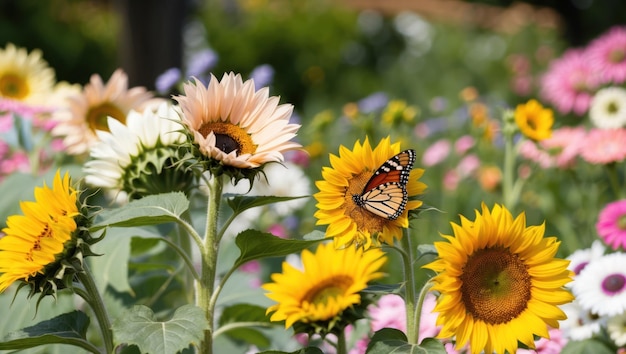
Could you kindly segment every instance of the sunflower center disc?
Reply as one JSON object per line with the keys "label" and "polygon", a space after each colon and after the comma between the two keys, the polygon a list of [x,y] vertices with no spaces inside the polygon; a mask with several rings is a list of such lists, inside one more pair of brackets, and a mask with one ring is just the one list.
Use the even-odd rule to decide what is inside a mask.
{"label": "sunflower center disc", "polygon": [[215,135],[216,140],[215,147],[227,154],[235,151],[237,156],[244,154],[253,154],[256,150],[256,146],[252,140],[251,136],[244,130],[238,126],[233,124],[222,122],[208,122],[199,127],[198,132],[206,138],[211,132]]}
{"label": "sunflower center disc", "polygon": [[524,263],[516,254],[512,254],[509,250],[501,247],[494,247],[478,250],[469,257],[460,277],[462,284],[461,288],[462,300],[467,311],[475,318],[490,324],[506,323],[520,315],[526,308],[531,296],[531,278]]}
{"label": "sunflower center disc", "polygon": [[318,304],[327,304],[330,298],[335,298],[340,295],[345,293],[345,291],[353,282],[353,278],[343,275],[338,275],[322,281],[317,284],[306,292],[306,293],[302,298],[303,302],[306,302]]}
{"label": "sunflower center disc", "polygon": [[107,102],[105,102],[100,105],[89,109],[86,119],[92,131],[100,130],[105,131],[110,131],[109,126],[108,128],[107,118],[111,117],[119,121],[124,124],[126,120],[126,115],[116,106]]}

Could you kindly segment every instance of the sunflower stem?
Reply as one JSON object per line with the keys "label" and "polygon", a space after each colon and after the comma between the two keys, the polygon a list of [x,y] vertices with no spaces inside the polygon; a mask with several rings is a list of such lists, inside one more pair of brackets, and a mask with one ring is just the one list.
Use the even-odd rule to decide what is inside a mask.
{"label": "sunflower stem", "polygon": [[[188,272],[183,272],[182,276],[184,288],[189,291],[185,291],[188,303],[193,303],[194,299],[193,293],[194,281],[198,279],[198,275],[195,270],[191,257],[192,251],[191,236],[187,234],[186,230],[183,225],[177,224],[176,231],[174,234],[174,240],[170,243],[173,247],[174,251],[179,254],[183,262],[189,270]],[[183,214],[184,217],[189,220],[189,210],[186,210]]]}
{"label": "sunflower stem", "polygon": [[417,329],[416,336],[416,345],[422,340],[419,336],[419,332],[423,305],[425,298],[433,284],[432,282],[428,281],[422,288],[419,293],[417,306],[415,310],[415,321]]}
{"label": "sunflower stem", "polygon": [[223,184],[223,180],[222,176],[214,176],[208,182],[209,193],[207,207],[207,216],[204,241],[204,245],[201,249],[202,274],[198,286],[198,306],[204,310],[208,324],[208,328],[205,332],[204,340],[201,346],[201,353],[208,354],[212,354],[212,340],[214,321],[214,310],[215,302],[211,301],[214,290],[215,283],[219,242],[217,228],[218,230],[218,220],[222,194]]}
{"label": "sunflower stem", "polygon": [[337,336],[337,344],[336,351],[337,349],[337,354],[347,354],[347,344],[346,342],[345,327],[344,330],[339,331],[338,335]]}
{"label": "sunflower stem", "polygon": [[83,265],[83,271],[77,273],[77,278],[83,286],[85,291],[76,292],[90,305],[95,315],[102,333],[102,339],[105,347],[106,353],[113,353],[114,346],[113,343],[113,336],[111,328],[111,323],[102,298],[93,279],[93,277],[86,262]]}
{"label": "sunflower stem", "polygon": [[515,122],[514,112],[510,111],[506,111],[503,116],[504,126],[503,131],[504,145],[504,154],[503,177],[502,185],[503,201],[504,205],[510,210],[514,210],[517,203],[518,196],[521,191],[519,188],[515,188],[515,174],[516,147],[514,143],[514,136],[517,131],[517,125]]}
{"label": "sunflower stem", "polygon": [[403,264],[405,287],[405,304],[407,324],[407,332],[408,342],[411,344],[417,344],[418,334],[418,327],[416,330],[415,302],[416,298],[415,291],[415,275],[413,265],[413,256],[410,235],[405,229],[404,234],[401,241],[402,243],[403,252],[400,252]]}

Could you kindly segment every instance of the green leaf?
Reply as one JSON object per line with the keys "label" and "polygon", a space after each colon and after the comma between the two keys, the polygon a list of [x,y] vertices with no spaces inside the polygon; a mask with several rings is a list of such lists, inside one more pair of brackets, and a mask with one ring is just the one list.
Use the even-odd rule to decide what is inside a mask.
{"label": "green leaf", "polygon": [[417,246],[417,251],[416,258],[418,259],[426,255],[438,256],[438,252],[434,245],[432,244],[421,244]]}
{"label": "green leaf", "polygon": [[153,311],[146,306],[136,305],[124,316],[116,320],[112,327],[116,343],[125,343],[131,345],[137,345],[142,353],[158,354],[163,353],[176,353],[186,348],[191,344],[198,345],[204,337],[204,332],[209,327],[202,309],[192,305],[184,305],[176,310],[171,320],[164,322],[156,321]]}
{"label": "green leaf", "polygon": [[224,194],[228,204],[234,212],[234,213],[238,214],[248,209],[255,207],[281,202],[308,197],[310,196],[297,196],[293,197],[277,196],[246,196],[230,194]]}
{"label": "green leaf", "polygon": [[266,316],[266,308],[257,305],[247,304],[237,304],[225,308],[223,311],[219,321],[220,327],[228,323],[239,322],[270,322],[268,316]]}
{"label": "green leaf", "polygon": [[89,261],[93,270],[94,279],[98,288],[102,291],[109,285],[119,292],[127,292],[132,294],[132,290],[128,280],[128,263],[130,256],[130,247],[131,237],[139,230],[135,228],[128,228],[126,229],[116,229],[115,232],[110,232],[100,242],[93,246],[93,251],[102,255],[98,257],[90,257]]}
{"label": "green leaf", "polygon": [[562,354],[585,354],[589,353],[600,354],[614,354],[616,350],[611,350],[606,344],[598,340],[594,339],[586,339],[588,340],[576,341],[569,341],[566,345],[561,351]]}
{"label": "green leaf", "polygon": [[127,227],[153,225],[169,222],[174,222],[180,219],[181,214],[189,208],[189,202],[183,192],[173,192],[168,194],[151,195],[138,200],[134,200],[124,206],[110,210],[106,210],[98,215],[98,222],[92,226],[91,231],[96,231],[105,227]]}
{"label": "green leaf", "polygon": [[381,295],[393,294],[402,295],[402,290],[404,286],[401,282],[397,284],[372,284],[367,287],[363,292],[372,294]]}
{"label": "green leaf", "polygon": [[86,336],[87,329],[89,325],[89,317],[82,312],[78,311],[74,311],[69,313],[63,314],[48,320],[43,321],[33,326],[27,327],[20,330],[8,333],[0,344],[0,349],[4,350],[11,349],[23,349],[30,348],[42,345],[59,344],[69,344],[83,348],[93,352],[98,352],[97,348],[92,344],[87,341]]}
{"label": "green leaf", "polygon": [[444,345],[438,340],[431,338],[427,338],[422,341],[420,345],[408,343],[405,335],[403,332],[396,329],[388,328],[383,328],[375,333],[370,342],[366,351],[366,354],[406,354],[426,353],[447,354]]}
{"label": "green leaf", "polygon": [[303,240],[283,239],[269,233],[265,233],[257,230],[246,230],[237,235],[235,242],[241,253],[234,265],[235,268],[249,261],[262,258],[284,256],[301,251],[317,243],[322,240]]}

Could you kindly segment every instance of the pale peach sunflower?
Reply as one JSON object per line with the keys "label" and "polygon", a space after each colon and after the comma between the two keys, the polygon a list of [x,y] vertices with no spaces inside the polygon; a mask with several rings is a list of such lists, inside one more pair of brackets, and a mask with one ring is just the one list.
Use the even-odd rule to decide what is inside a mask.
{"label": "pale peach sunflower", "polygon": [[57,111],[53,117],[58,123],[52,131],[53,135],[62,137],[67,153],[74,155],[80,155],[87,152],[98,140],[96,130],[108,131],[107,118],[111,117],[125,124],[127,114],[132,110],[142,112],[145,108],[154,106],[163,101],[154,97],[152,93],[143,87],[128,88],[128,76],[119,68],[112,75],[108,82],[104,84],[101,77],[96,74],[91,76],[89,84],[85,85],[81,94],[68,97],[69,109]]}
{"label": "pale peach sunflower", "polygon": [[249,80],[244,82],[239,74],[229,73],[223,76],[221,81],[212,75],[207,87],[198,80],[184,84],[184,94],[174,97],[182,109],[184,122],[193,136],[194,143],[198,145],[201,154],[222,164],[240,169],[250,169],[259,167],[269,162],[284,162],[283,151],[301,148],[301,144],[292,141],[301,125],[288,123],[294,107],[290,104],[279,104],[279,97],[269,95],[269,88],[265,87],[255,92],[254,80]]}

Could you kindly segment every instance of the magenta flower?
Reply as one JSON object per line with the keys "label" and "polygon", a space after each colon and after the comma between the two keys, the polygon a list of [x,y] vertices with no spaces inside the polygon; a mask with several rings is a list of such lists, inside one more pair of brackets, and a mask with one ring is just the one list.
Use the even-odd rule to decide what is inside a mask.
{"label": "magenta flower", "polygon": [[442,162],[449,156],[451,149],[451,144],[449,140],[444,139],[440,139],[427,148],[422,157],[422,164],[427,167],[433,166],[438,164]]}
{"label": "magenta flower", "polygon": [[591,42],[587,49],[591,64],[598,69],[602,83],[608,83],[612,82],[618,84],[626,82],[626,27],[620,26],[612,28],[604,34]]}
{"label": "magenta flower", "polygon": [[601,239],[608,245],[616,250],[620,248],[626,249],[626,200],[622,199],[608,204],[600,211],[596,225],[596,229]]}
{"label": "magenta flower", "polygon": [[626,129],[612,129],[608,130],[600,129],[591,129],[584,140],[585,147],[580,149],[580,156],[587,162],[593,164],[606,164],[623,161],[626,157],[626,146],[623,141],[626,141]]}
{"label": "magenta flower", "polygon": [[560,113],[564,114],[572,112],[580,116],[586,113],[589,107],[594,92],[598,89],[600,82],[600,77],[597,71],[591,64],[586,52],[580,49],[571,49],[565,52],[563,56],[551,62],[548,70],[541,79],[541,95],[544,101],[553,105]]}

